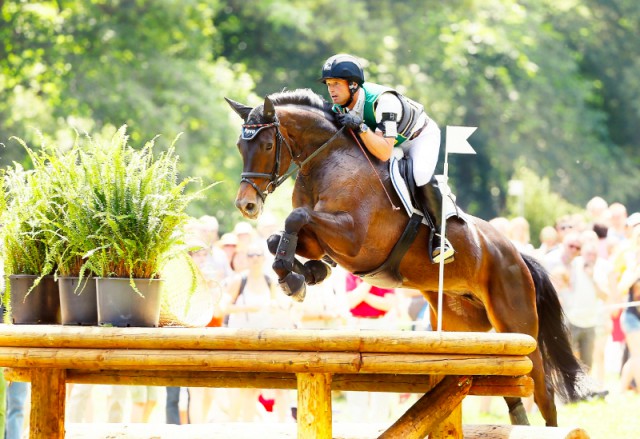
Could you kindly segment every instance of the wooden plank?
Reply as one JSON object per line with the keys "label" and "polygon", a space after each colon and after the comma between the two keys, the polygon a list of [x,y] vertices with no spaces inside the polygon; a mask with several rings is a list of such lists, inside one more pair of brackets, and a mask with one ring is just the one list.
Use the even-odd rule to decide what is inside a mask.
{"label": "wooden plank", "polygon": [[203,370],[285,372],[357,373],[434,374],[506,375],[513,376],[527,374],[531,369],[531,361],[525,356],[495,356],[439,354],[405,354],[334,352],[302,352],[296,353],[277,351],[214,351],[186,350],[176,351],[154,350],[115,349],[31,348],[0,347],[0,366],[13,367],[54,367],[72,369]]}
{"label": "wooden plank", "polygon": [[320,439],[329,439],[333,438],[332,431],[331,381],[331,375],[322,373],[297,373],[298,389],[297,427],[297,435],[298,439],[305,439],[309,438]]}
{"label": "wooden plank", "polygon": [[65,381],[65,371],[58,369],[38,369],[32,371],[31,380],[32,384],[31,389],[30,432],[30,439],[37,439],[45,438],[49,439],[64,439],[65,433],[64,425],[65,415],[65,394],[66,390]]}
{"label": "wooden plank", "polygon": [[535,349],[535,341],[532,337],[522,334],[454,332],[402,331],[382,331],[343,329],[339,330],[302,330],[266,329],[262,330],[222,328],[132,328],[82,327],[51,325],[0,325],[0,346],[29,347],[89,348],[108,349],[125,347],[129,349],[244,350],[329,351],[379,352],[451,353],[496,355],[527,355]]}
{"label": "wooden plank", "polygon": [[106,369],[151,370],[155,369],[170,370],[196,370],[287,372],[343,372],[358,373],[361,354],[345,352],[302,352],[296,353],[277,351],[213,351],[191,350],[174,351],[156,350],[112,349],[37,348],[0,347],[0,366],[36,368],[41,367],[54,367],[68,369]]}
{"label": "wooden plank", "polygon": [[494,355],[490,356],[478,355],[448,354],[410,354],[362,353],[362,365],[359,372],[368,373],[380,373],[413,374],[418,373],[452,375],[504,375],[515,376],[529,373],[532,368],[531,360],[524,356],[508,356]]}
{"label": "wooden plank", "polygon": [[[69,383],[127,385],[177,386],[188,387],[297,389],[297,382],[295,375],[290,373],[266,372],[184,371],[140,370],[99,370],[89,371],[69,369],[65,379]],[[403,393],[427,393],[439,380],[439,376],[429,375],[391,374],[334,374],[332,380],[332,390],[347,391],[365,391]],[[508,376],[479,376],[474,378],[469,395],[527,397],[533,393],[533,380],[527,376],[512,377]],[[11,381],[31,381],[30,369],[18,368],[4,368],[5,378]]]}
{"label": "wooden plank", "polygon": [[586,431],[580,428],[570,427],[551,427],[529,426],[495,425],[465,425],[463,429],[465,439],[542,439],[590,439]]}
{"label": "wooden plank", "polygon": [[[82,424],[67,424],[67,435],[64,439],[189,439],[296,439],[296,424],[290,423],[218,422],[209,424],[193,424],[181,425],[159,424],[108,424],[104,423]],[[384,431],[385,426],[377,424],[351,423],[336,423],[333,427],[333,437],[337,439],[369,439],[377,437]]]}
{"label": "wooden plank", "polygon": [[[397,438],[410,439],[424,439],[435,427],[449,416],[455,408],[459,406],[471,387],[472,378],[468,377],[447,376],[430,392],[426,394],[421,398],[385,432],[378,439],[393,439]],[[456,430],[451,432],[453,438],[460,437],[460,428],[452,425]]]}

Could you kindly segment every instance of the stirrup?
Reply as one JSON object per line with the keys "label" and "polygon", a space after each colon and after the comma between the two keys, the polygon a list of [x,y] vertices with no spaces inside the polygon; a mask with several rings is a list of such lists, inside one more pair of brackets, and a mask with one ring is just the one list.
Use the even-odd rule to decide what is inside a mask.
{"label": "stirrup", "polygon": [[[432,254],[432,260],[434,264],[439,264],[444,257],[444,263],[446,264],[454,261],[454,257],[455,251],[449,241],[445,238],[443,244],[442,241],[440,246],[433,249]],[[442,247],[444,249],[442,252]]]}

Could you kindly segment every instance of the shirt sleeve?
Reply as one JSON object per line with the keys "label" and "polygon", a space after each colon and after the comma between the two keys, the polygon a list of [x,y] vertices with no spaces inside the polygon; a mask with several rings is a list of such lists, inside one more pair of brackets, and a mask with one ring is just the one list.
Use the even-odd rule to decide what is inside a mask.
{"label": "shirt sleeve", "polygon": [[384,92],[379,96],[375,112],[376,120],[377,124],[381,122],[383,113],[394,113],[397,115],[396,119],[397,121],[401,120],[402,116],[402,104],[400,100],[397,95],[391,92]]}

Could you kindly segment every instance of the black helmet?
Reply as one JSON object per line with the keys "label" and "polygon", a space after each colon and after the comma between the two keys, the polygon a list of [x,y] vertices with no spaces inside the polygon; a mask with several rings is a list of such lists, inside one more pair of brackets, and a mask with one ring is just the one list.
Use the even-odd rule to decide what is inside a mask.
{"label": "black helmet", "polygon": [[324,83],[328,78],[338,78],[345,79],[349,81],[353,81],[361,85],[365,80],[362,66],[356,58],[347,54],[337,54],[327,59],[322,68],[322,76],[320,81]]}

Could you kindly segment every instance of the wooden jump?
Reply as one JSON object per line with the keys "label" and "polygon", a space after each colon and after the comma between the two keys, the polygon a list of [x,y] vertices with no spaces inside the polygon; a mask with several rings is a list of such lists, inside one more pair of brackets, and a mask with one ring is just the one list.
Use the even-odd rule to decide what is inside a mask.
{"label": "wooden jump", "polygon": [[444,431],[457,431],[462,438],[461,402],[466,394],[524,396],[532,393],[532,380],[525,376],[532,368],[527,355],[535,349],[535,339],[521,334],[412,332],[404,331],[335,330],[240,330],[224,328],[121,328],[41,325],[0,325],[0,366],[12,368],[5,373],[13,380],[32,381],[31,438],[64,438],[65,384],[69,382],[105,384],[136,384],[170,386],[251,387],[260,388],[296,388],[298,392],[298,413],[297,438],[332,438],[331,389],[427,393],[380,437],[424,438],[427,433],[433,438],[444,437]]}

